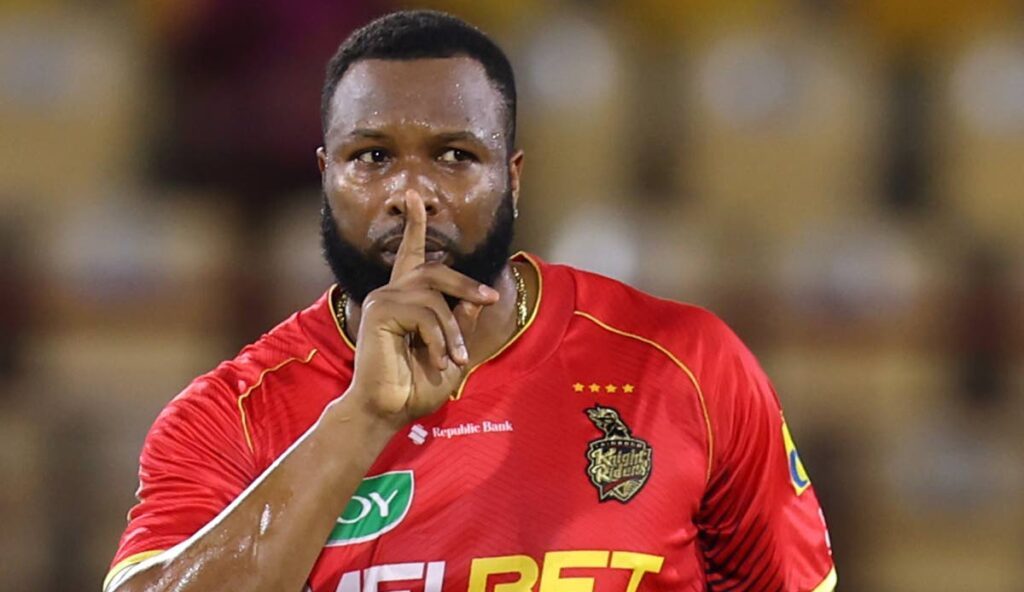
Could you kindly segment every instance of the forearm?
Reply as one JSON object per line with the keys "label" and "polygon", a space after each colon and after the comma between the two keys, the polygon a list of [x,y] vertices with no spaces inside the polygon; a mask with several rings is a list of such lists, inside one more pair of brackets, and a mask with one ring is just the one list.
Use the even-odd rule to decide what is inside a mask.
{"label": "forearm", "polygon": [[173,589],[177,592],[197,592],[209,590],[301,590],[328,534],[369,468],[394,433],[394,428],[360,408],[358,395],[350,393],[330,406],[311,428],[227,508],[204,528],[179,545],[135,567],[129,575],[109,592],[161,591]]}

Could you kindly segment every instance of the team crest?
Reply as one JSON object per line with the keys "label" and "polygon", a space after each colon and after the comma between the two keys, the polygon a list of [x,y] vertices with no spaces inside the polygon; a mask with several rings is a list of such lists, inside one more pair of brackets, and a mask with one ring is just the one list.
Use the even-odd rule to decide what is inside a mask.
{"label": "team crest", "polygon": [[590,441],[586,455],[589,462],[587,473],[592,483],[598,490],[599,501],[603,502],[613,498],[623,503],[630,501],[642,488],[649,478],[652,468],[652,448],[647,442],[632,435],[631,431],[615,409],[598,405],[585,410],[589,419],[605,435],[597,439]]}

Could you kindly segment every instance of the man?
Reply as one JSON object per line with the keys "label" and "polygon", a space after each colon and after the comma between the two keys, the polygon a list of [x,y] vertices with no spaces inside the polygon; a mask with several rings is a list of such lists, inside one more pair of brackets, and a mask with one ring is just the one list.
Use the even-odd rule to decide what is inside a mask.
{"label": "man", "polygon": [[452,17],[430,11],[386,16],[351,35],[330,62],[323,97],[324,146],[317,151],[324,193],[324,250],[339,283],[320,299],[190,386],[167,406],[149,433],[141,455],[139,496],[105,585],[107,591],[176,590],[450,591],[717,590],[832,590],[835,580],[823,519],[770,385],[751,354],[717,318],[698,308],[656,299],[614,281],[522,254],[508,258],[524,156],[515,147],[515,85],[507,58],[483,33]]}

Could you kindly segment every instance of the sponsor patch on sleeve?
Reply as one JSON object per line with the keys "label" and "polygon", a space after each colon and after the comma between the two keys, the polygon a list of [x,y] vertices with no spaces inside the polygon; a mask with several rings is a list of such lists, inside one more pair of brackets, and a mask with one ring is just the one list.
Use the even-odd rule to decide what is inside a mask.
{"label": "sponsor patch on sleeve", "polygon": [[789,476],[792,485],[797,496],[801,495],[810,485],[810,479],[802,463],[787,424],[783,420],[782,431],[784,440]]}

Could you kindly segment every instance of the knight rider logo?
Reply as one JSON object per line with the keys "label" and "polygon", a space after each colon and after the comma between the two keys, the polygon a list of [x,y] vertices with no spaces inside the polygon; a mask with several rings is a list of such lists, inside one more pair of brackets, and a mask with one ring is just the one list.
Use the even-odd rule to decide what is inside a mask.
{"label": "knight rider logo", "polygon": [[621,418],[616,409],[596,405],[584,411],[589,419],[605,435],[597,439],[590,441],[586,455],[589,462],[587,473],[593,485],[597,488],[600,503],[613,498],[623,503],[630,501],[646,483],[652,470],[652,447],[645,441],[633,436],[630,429]]}

